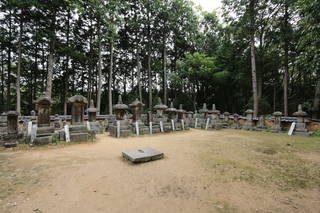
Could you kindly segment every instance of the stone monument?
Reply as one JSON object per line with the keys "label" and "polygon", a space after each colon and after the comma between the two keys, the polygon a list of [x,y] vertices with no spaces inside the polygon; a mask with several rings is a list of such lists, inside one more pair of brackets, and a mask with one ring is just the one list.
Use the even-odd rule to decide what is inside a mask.
{"label": "stone monument", "polygon": [[231,128],[236,129],[241,129],[241,127],[239,121],[239,115],[235,113],[233,116],[233,125],[232,123]]}
{"label": "stone monument", "polygon": [[75,142],[88,141],[89,134],[88,132],[87,125],[85,125],[84,121],[84,117],[85,107],[87,106],[88,102],[88,101],[84,96],[80,95],[76,95],[69,98],[68,101],[72,106],[71,107],[71,124],[69,128],[70,140],[71,142]]}
{"label": "stone monument", "polygon": [[310,134],[306,128],[306,125],[305,118],[307,115],[307,113],[302,110],[302,106],[300,103],[298,106],[298,111],[294,113],[293,112],[293,116],[297,117],[297,120],[294,131],[294,134],[297,134],[309,136]]}
{"label": "stone monument", "polygon": [[133,114],[132,119],[132,128],[134,133],[138,135],[141,134],[148,134],[149,132],[149,127],[145,125],[142,121],[141,116],[143,110],[144,104],[140,101],[137,99],[129,105]]}
{"label": "stone monument", "polygon": [[[175,131],[176,129],[176,114],[177,110],[175,107],[174,109],[173,102],[171,102],[170,106],[166,111],[166,112],[168,115],[167,123],[168,121],[171,125],[171,131]],[[165,130],[166,132],[166,127]],[[168,129],[167,131],[169,131]]]}
{"label": "stone monument", "polygon": [[246,116],[246,120],[242,128],[243,129],[248,130],[252,130],[253,128],[253,110],[249,109],[245,111]]}
{"label": "stone monument", "polygon": [[132,135],[132,132],[131,127],[129,122],[130,121],[125,118],[126,111],[129,109],[127,105],[123,104],[121,95],[119,95],[118,99],[118,103],[115,105],[113,107],[114,110],[116,115],[116,119],[109,128],[110,135],[114,137],[126,137]]}
{"label": "stone monument", "polygon": [[88,119],[89,125],[88,123],[89,131],[93,134],[102,134],[103,132],[103,128],[100,123],[96,120],[98,109],[94,107],[94,102],[92,99],[90,102],[90,106],[87,110]]}
{"label": "stone monument", "polygon": [[258,124],[256,128],[253,129],[257,131],[262,131],[266,129],[265,122],[265,118],[263,115],[259,117],[259,119]]}
{"label": "stone monument", "polygon": [[197,121],[197,127],[199,126],[201,129],[205,129],[207,124],[207,119],[211,119],[208,117],[209,109],[208,111],[206,103],[204,103],[202,109],[199,110],[200,115]]}
{"label": "stone monument", "polygon": [[277,111],[273,113],[274,118],[274,122],[272,127],[271,128],[271,132],[277,133],[282,131],[281,123],[281,119],[282,113],[283,112]]}
{"label": "stone monument", "polygon": [[224,128],[223,127],[223,123],[220,122],[220,111],[216,109],[216,105],[214,103],[212,106],[212,110],[209,111],[211,119],[210,122],[209,128],[212,129],[216,129],[216,130]]}
{"label": "stone monument", "polygon": [[167,109],[168,107],[162,103],[161,98],[158,98],[158,104],[153,107],[153,108],[156,112],[156,113],[153,117],[153,128],[155,131],[164,132],[171,131],[171,123],[167,121],[167,119],[164,113]]}
{"label": "stone monument", "polygon": [[19,138],[21,138],[21,136],[18,131],[18,113],[15,111],[10,111],[6,113],[7,117],[7,134],[3,137],[4,141],[3,146],[7,148],[14,147],[16,147],[18,143]]}

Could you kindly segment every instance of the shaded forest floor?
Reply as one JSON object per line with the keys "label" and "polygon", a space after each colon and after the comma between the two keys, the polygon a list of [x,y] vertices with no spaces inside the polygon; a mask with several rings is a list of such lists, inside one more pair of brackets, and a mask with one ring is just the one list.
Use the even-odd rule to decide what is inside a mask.
{"label": "shaded forest floor", "polygon": [[[206,131],[192,130],[187,132],[120,139],[112,138],[106,135],[99,135],[94,143],[77,144],[52,148],[7,150],[0,152],[0,212],[62,212],[143,212],[232,212],[320,212],[320,139],[312,137],[290,136],[283,134],[277,134],[236,130]],[[133,165],[121,159],[121,150],[138,148],[149,146],[165,153],[165,159],[143,164]]]}

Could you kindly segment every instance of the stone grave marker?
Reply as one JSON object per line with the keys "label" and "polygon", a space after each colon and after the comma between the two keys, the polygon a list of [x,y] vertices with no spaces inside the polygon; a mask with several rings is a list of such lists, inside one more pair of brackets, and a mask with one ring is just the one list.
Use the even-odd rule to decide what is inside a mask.
{"label": "stone grave marker", "polygon": [[160,159],[164,157],[164,153],[161,152],[156,150],[149,147],[145,147],[143,148],[132,150],[127,150],[122,152],[122,154],[123,158],[128,160],[134,163],[138,163],[151,161]]}

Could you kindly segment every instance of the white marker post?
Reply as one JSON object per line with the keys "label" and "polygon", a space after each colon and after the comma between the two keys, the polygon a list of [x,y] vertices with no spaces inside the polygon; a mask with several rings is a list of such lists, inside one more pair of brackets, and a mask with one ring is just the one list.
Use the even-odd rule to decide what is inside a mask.
{"label": "white marker post", "polygon": [[90,123],[91,122],[87,121],[87,130],[90,131],[91,130]]}
{"label": "white marker post", "polygon": [[181,120],[182,130],[185,130],[184,124],[184,120]]}
{"label": "white marker post", "polygon": [[195,121],[195,128],[197,128],[198,120],[198,118],[196,118]]}
{"label": "white marker post", "polygon": [[153,131],[152,122],[149,122],[149,132],[151,135]]}
{"label": "white marker post", "polygon": [[32,145],[37,135],[37,126],[35,123],[33,126],[32,124],[31,137],[31,143]]}
{"label": "white marker post", "polygon": [[116,131],[118,132],[116,134],[117,138],[120,138],[120,121],[116,121],[117,127]]}
{"label": "white marker post", "polygon": [[174,120],[172,118],[171,122],[172,126],[172,130],[175,131]]}
{"label": "white marker post", "polygon": [[292,135],[295,128],[296,124],[294,121],[291,125],[290,129],[289,130],[288,135],[292,136],[290,135]]}
{"label": "white marker post", "polygon": [[65,133],[66,142],[70,142],[71,140],[70,141],[70,136],[69,125],[65,125],[64,127]]}
{"label": "white marker post", "polygon": [[27,136],[31,136],[32,130],[32,121],[30,121],[28,122],[27,131]]}
{"label": "white marker post", "polygon": [[163,123],[164,122],[160,121],[160,130],[163,134],[164,130],[163,127]]}
{"label": "white marker post", "polygon": [[136,135],[140,135],[138,122],[137,120],[135,123],[136,133]]}
{"label": "white marker post", "polygon": [[208,127],[210,119],[208,117],[207,119],[205,129],[206,130],[208,130]]}

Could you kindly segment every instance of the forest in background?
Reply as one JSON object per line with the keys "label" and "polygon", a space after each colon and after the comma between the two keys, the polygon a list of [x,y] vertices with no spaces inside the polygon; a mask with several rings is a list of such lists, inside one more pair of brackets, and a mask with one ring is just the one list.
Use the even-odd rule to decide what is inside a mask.
{"label": "forest in background", "polygon": [[205,103],[210,107],[214,102],[220,111],[243,113],[248,108],[253,108],[256,114],[270,114],[275,111],[281,111],[286,115],[291,115],[297,109],[297,105],[302,103],[305,110],[315,118],[319,116],[320,88],[320,1],[313,0],[223,0],[223,13],[221,17],[214,11],[210,13],[201,11],[188,0],[24,0],[5,0],[0,2],[0,112],[14,109],[24,115],[29,115],[31,110],[35,109],[34,100],[45,92],[53,101],[52,113],[65,114],[69,112],[67,99],[77,93],[94,100],[101,114],[110,114],[119,94],[123,95],[123,102],[128,103],[139,97],[146,105],[146,111],[156,104],[159,96],[167,105],[172,100],[176,107],[181,103],[187,111],[198,109]]}

